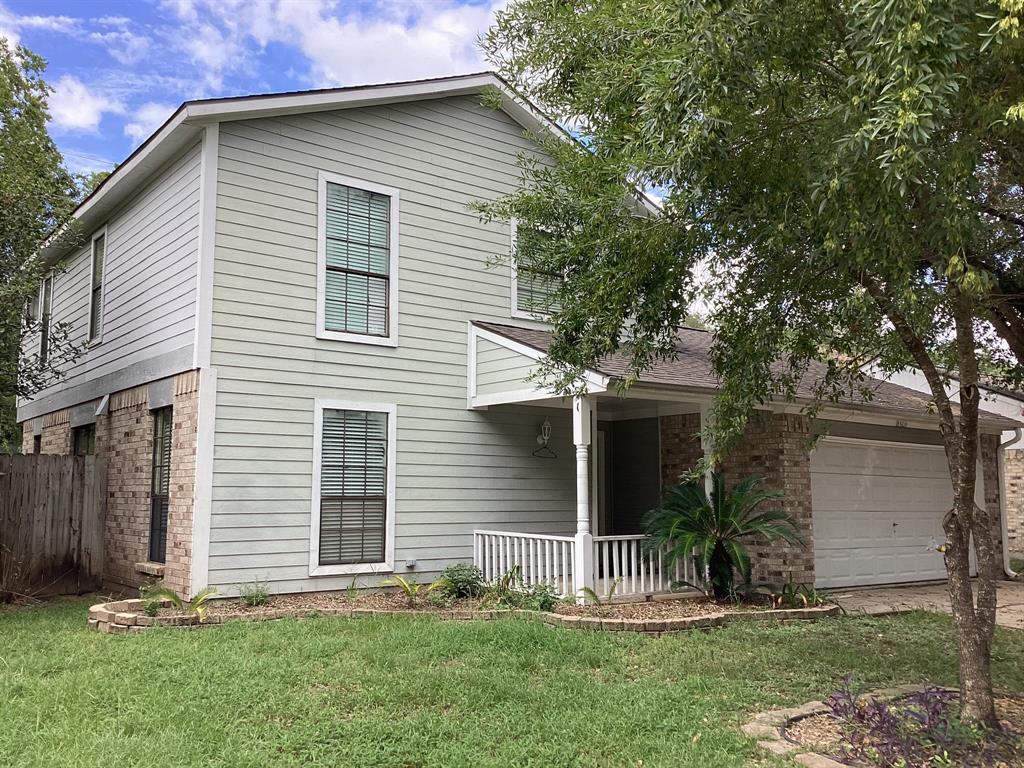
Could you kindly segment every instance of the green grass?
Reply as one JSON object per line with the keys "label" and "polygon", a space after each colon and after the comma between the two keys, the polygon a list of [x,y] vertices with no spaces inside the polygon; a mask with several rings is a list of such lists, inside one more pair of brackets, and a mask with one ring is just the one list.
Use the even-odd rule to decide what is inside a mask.
{"label": "green grass", "polygon": [[[523,621],[457,623],[421,618],[358,619],[326,618],[262,623],[237,623],[195,631],[159,630],[137,636],[105,636],[84,629],[86,601],[68,600],[32,608],[0,609],[0,765],[69,768],[84,766],[176,766],[691,766],[794,765],[781,758],[767,758],[737,730],[752,711],[799,703],[830,693],[849,671],[868,687],[926,680],[950,684],[956,681],[951,624],[946,617],[921,613],[883,619],[840,618],[813,625],[743,626],[658,638],[575,632]],[[994,674],[1000,687],[1024,691],[1024,632],[1000,631],[995,648]]]}

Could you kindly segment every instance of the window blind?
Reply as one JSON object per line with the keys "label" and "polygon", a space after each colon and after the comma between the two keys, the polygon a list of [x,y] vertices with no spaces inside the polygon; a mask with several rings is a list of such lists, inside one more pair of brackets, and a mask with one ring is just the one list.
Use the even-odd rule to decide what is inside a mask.
{"label": "window blind", "polygon": [[323,416],[320,502],[319,563],[325,565],[383,562],[384,558],[387,509],[387,456],[388,414],[380,412],[337,410],[325,410]]}
{"label": "window blind", "polygon": [[99,336],[102,316],[102,290],[105,254],[105,235],[100,235],[93,240],[92,245],[93,252],[90,299],[89,341],[94,340]]}
{"label": "window blind", "polygon": [[325,328],[330,330],[381,336],[388,335],[391,200],[388,196],[334,183],[326,183],[326,267]]}

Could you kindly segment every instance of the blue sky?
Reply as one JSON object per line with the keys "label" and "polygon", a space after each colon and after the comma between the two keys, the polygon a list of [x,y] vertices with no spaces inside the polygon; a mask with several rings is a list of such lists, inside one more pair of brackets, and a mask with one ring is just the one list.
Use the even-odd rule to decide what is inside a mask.
{"label": "blue sky", "polygon": [[49,61],[46,78],[53,87],[50,130],[72,171],[106,170],[127,156],[186,99],[379,82],[463,73],[487,68],[476,46],[476,37],[489,26],[502,0],[145,0],[0,0],[0,36],[24,44]]}

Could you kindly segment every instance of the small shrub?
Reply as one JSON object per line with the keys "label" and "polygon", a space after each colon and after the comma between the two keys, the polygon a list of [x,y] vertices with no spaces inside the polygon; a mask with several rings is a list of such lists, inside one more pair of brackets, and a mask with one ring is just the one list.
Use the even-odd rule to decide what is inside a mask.
{"label": "small shrub", "polygon": [[442,609],[450,608],[454,602],[454,598],[442,588],[429,592],[427,596],[427,600],[428,604],[435,608]]}
{"label": "small shrub", "polygon": [[771,592],[770,599],[773,608],[802,608],[817,607],[827,604],[827,598],[810,585],[794,583],[791,579],[777,589]]}
{"label": "small shrub", "polygon": [[518,566],[514,566],[493,583],[485,588],[483,604],[487,607],[547,611],[552,609],[559,599],[558,595],[551,585],[541,582],[527,587],[523,585]]}
{"label": "small shrub", "polygon": [[545,612],[551,611],[559,601],[559,596],[555,589],[548,583],[541,582],[531,586],[525,596],[521,607],[529,610],[533,610]]}
{"label": "small shrub", "polygon": [[356,576],[353,576],[352,580],[345,590],[346,599],[350,605],[354,603],[358,597],[359,593],[359,587]]}
{"label": "small shrub", "polygon": [[270,600],[269,585],[265,582],[253,582],[253,583],[242,585],[239,590],[241,601],[249,607],[254,608],[261,607],[267,605]]}
{"label": "small shrub", "polygon": [[139,594],[142,601],[143,612],[148,616],[155,617],[163,606],[164,601],[171,602],[173,607],[180,612],[184,612],[184,604],[181,598],[176,592],[165,585],[162,580],[151,580],[139,588]]}
{"label": "small shrub", "polygon": [[440,580],[444,593],[453,599],[479,597],[485,592],[485,586],[483,575],[478,567],[469,563],[458,563],[446,567],[442,573]]}
{"label": "small shrub", "polygon": [[206,587],[195,595],[189,603],[189,611],[197,617],[200,623],[205,622],[206,615],[209,605],[210,600],[220,593],[216,587]]}
{"label": "small shrub", "polygon": [[434,582],[428,585],[419,583],[413,579],[407,579],[399,575],[395,575],[382,583],[386,586],[397,586],[406,597],[409,605],[413,606],[418,602],[420,598],[428,595],[441,587],[441,582]]}

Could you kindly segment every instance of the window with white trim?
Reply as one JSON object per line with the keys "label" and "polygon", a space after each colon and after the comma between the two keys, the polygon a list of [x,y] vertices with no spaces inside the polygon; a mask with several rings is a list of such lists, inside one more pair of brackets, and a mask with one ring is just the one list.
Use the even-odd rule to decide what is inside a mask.
{"label": "window with white trim", "polygon": [[318,252],[318,336],[322,338],[390,345],[396,345],[397,297],[396,282],[397,274],[398,191],[367,182],[321,172],[319,181]]}
{"label": "window with white trim", "polygon": [[106,232],[104,231],[94,236],[92,240],[89,326],[88,341],[96,341],[101,337],[103,305],[103,282],[106,248]]}
{"label": "window with white trim", "polygon": [[315,574],[390,570],[393,557],[392,528],[394,497],[394,462],[395,406],[323,402],[318,404],[316,432],[318,442],[317,465],[314,475],[314,529],[311,533],[315,556],[310,564]]}
{"label": "window with white trim", "polygon": [[50,332],[52,305],[53,283],[54,278],[51,274],[43,280],[41,288],[40,309],[41,314],[40,323],[40,336],[39,359],[44,366],[48,362],[50,347]]}
{"label": "window with white trim", "polygon": [[550,236],[541,230],[529,227],[521,227],[513,221],[512,230],[512,256],[513,316],[534,318],[547,316],[558,310],[557,294],[563,283],[563,275],[544,269],[538,263],[538,250],[543,247],[543,241]]}

